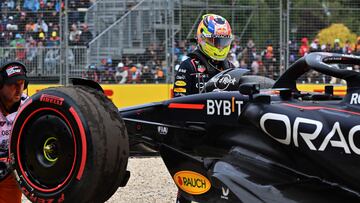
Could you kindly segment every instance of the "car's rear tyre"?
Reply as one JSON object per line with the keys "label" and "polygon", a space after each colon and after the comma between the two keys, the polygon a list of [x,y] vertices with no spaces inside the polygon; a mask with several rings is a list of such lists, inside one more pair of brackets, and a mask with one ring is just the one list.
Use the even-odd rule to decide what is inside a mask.
{"label": "car's rear tyre", "polygon": [[128,138],[124,123],[112,102],[101,93],[93,89],[80,86],[47,89],[40,92],[31,97],[22,107],[14,124],[10,146],[10,153],[16,178],[24,194],[31,200],[35,202],[103,202],[110,198],[125,177],[129,151]]}

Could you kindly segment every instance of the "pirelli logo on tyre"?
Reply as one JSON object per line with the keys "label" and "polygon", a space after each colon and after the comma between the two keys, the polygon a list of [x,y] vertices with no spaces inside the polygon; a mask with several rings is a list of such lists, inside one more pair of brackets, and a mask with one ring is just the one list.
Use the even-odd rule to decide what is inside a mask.
{"label": "pirelli logo on tyre", "polygon": [[53,95],[43,94],[42,94],[40,98],[40,101],[43,102],[51,103],[57,105],[61,106],[63,104],[64,98],[58,97]]}
{"label": "pirelli logo on tyre", "polygon": [[204,194],[205,193],[210,190],[211,186],[211,184],[209,180],[204,176],[198,173],[191,171],[179,171],[173,177],[176,184],[180,189],[189,194],[196,195]]}

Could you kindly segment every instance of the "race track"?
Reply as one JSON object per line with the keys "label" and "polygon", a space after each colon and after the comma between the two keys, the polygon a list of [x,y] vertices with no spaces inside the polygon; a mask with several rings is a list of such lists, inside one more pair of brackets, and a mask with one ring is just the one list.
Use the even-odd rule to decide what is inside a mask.
{"label": "race track", "polygon": [[[106,202],[109,203],[174,203],[177,189],[168,172],[161,158],[130,158],[129,161],[128,168],[131,172],[131,176],[127,185],[123,188],[119,188],[115,194]],[[31,203],[24,196],[22,203]]]}

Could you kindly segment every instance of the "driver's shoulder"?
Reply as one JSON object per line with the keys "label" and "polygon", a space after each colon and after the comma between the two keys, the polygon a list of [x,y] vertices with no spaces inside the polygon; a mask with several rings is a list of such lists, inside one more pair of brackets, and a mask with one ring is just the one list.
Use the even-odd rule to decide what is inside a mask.
{"label": "driver's shoulder", "polygon": [[179,67],[178,72],[187,73],[192,73],[196,72],[196,63],[195,59],[189,58],[185,60],[181,63]]}

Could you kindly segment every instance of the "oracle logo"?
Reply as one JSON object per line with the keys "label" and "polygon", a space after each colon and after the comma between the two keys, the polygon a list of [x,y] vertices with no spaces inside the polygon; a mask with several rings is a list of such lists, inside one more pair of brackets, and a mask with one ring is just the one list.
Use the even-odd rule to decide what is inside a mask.
{"label": "oracle logo", "polygon": [[[263,131],[272,138],[278,142],[285,145],[289,145],[293,143],[295,147],[299,147],[299,139],[302,139],[307,147],[311,150],[316,151],[324,151],[327,147],[338,148],[342,148],[346,154],[354,153],[360,155],[360,145],[358,147],[354,141],[354,137],[360,135],[360,125],[353,126],[349,131],[349,133],[344,135],[343,130],[339,121],[333,122],[330,132],[323,128],[323,123],[317,120],[309,119],[308,118],[296,117],[293,123],[292,123],[287,115],[280,114],[276,113],[267,113],[261,116],[260,122],[260,126]],[[279,133],[283,135],[282,139],[270,132],[270,128],[274,128],[274,125],[266,125],[267,121],[279,122],[279,125],[285,126],[284,131]],[[301,124],[312,125],[312,132],[309,132],[308,128],[305,133],[304,130],[301,126],[303,125]],[[320,142],[320,146],[315,146],[314,141],[321,138]],[[323,135],[325,136],[318,136]]]}

